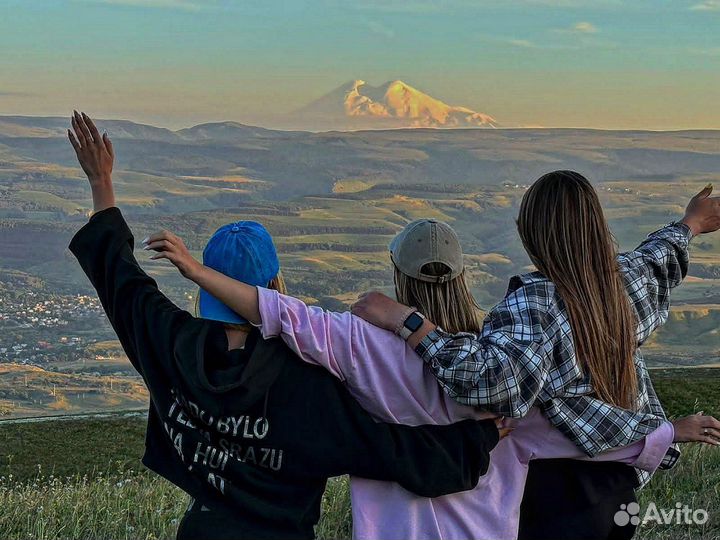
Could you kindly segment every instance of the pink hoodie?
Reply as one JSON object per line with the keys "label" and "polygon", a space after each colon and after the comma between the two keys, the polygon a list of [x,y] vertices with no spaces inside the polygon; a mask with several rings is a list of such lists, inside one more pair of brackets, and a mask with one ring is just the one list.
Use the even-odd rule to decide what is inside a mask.
{"label": "pink hoodie", "polygon": [[[258,288],[263,338],[279,337],[306,362],[322,366],[345,382],[350,392],[362,406],[379,420],[410,425],[429,424],[446,424],[469,418],[487,418],[495,415],[455,402],[445,394],[417,354],[401,339],[348,313],[327,312],[271,290]],[[517,538],[519,514],[529,460],[555,458],[590,459],[548,422],[536,406],[521,420],[510,419],[505,422],[516,429],[492,450],[490,468],[474,490],[434,499],[417,497],[394,483],[351,477],[353,535],[357,540],[468,539],[506,540]],[[644,440],[632,445],[596,456],[594,460],[622,462],[652,472],[658,467],[674,437],[673,424],[666,422]]]}

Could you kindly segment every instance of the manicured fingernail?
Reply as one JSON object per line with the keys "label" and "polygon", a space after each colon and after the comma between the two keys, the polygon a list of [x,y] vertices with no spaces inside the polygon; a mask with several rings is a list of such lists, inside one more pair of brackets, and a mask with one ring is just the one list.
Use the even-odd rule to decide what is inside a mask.
{"label": "manicured fingernail", "polygon": [[151,248],[150,249],[149,245],[145,245],[143,248],[143,250],[150,250]]}
{"label": "manicured fingernail", "polygon": [[705,187],[704,189],[711,189],[713,188],[713,184],[712,183],[708,183]]}
{"label": "manicured fingernail", "polygon": [[147,244],[149,241],[149,237],[145,237],[147,238],[143,239],[141,243],[143,244]]}

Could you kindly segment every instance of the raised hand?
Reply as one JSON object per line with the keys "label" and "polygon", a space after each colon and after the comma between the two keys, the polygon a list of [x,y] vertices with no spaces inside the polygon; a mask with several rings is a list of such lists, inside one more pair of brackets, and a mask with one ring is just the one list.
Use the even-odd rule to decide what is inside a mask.
{"label": "raised hand", "polygon": [[111,180],[114,158],[114,153],[112,144],[106,132],[101,136],[93,121],[84,113],[74,112],[71,122],[73,130],[67,130],[68,137],[76,153],[79,163],[91,183]]}
{"label": "raised hand", "polygon": [[114,158],[114,152],[112,143],[106,133],[101,136],[93,121],[85,113],[74,112],[71,120],[72,130],[68,129],[67,136],[76,153],[79,162],[89,181],[92,192],[95,213],[115,205],[112,183],[112,173]]}
{"label": "raised hand", "polygon": [[176,266],[182,275],[190,280],[194,280],[202,269],[203,265],[192,256],[181,238],[169,231],[164,230],[150,236],[143,240],[144,249],[158,252],[150,258],[153,260],[166,259]]}
{"label": "raised hand", "polygon": [[710,197],[713,189],[712,184],[708,184],[704,189],[692,198],[687,207],[685,216],[682,221],[689,226],[693,234],[696,235],[717,231],[720,227],[720,197]]}
{"label": "raised hand", "polygon": [[700,442],[717,446],[720,446],[720,421],[711,416],[706,416],[701,412],[699,413],[674,420],[673,423],[675,434],[674,442]]}

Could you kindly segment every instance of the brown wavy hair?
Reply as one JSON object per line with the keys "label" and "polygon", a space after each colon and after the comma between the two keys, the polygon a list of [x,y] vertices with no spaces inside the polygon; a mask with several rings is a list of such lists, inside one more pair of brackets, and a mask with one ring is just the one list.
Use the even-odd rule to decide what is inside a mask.
{"label": "brown wavy hair", "polygon": [[610,231],[595,189],[585,177],[575,171],[556,171],[544,175],[532,185],[523,197],[517,222],[519,234],[530,258],[539,271],[552,281],[566,308],[573,336],[576,356],[585,373],[590,379],[597,397],[608,403],[627,409],[634,409],[638,390],[637,372],[634,363],[634,355],[637,347],[636,320],[617,261],[617,245]]}

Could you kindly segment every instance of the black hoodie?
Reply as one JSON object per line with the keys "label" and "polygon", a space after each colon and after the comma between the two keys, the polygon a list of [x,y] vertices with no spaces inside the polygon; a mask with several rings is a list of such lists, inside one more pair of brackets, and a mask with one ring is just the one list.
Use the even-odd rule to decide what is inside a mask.
{"label": "black hoodie", "polygon": [[321,500],[327,478],[345,474],[396,482],[421,496],[433,497],[473,488],[488,466],[490,450],[496,445],[499,435],[492,421],[466,421],[447,426],[412,427],[375,422],[351,397],[341,383],[321,368],[302,363],[279,339],[264,340],[254,331],[243,350],[229,351],[223,323],[193,317],[173,304],[158,290],[156,282],[142,271],[133,255],[133,237],[117,207],[97,213],[74,237],[69,247],[90,279],[130,361],[146,382],[151,399],[143,463],[212,510],[231,514],[243,525],[236,538],[313,539],[313,527],[319,519]]}

